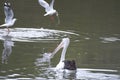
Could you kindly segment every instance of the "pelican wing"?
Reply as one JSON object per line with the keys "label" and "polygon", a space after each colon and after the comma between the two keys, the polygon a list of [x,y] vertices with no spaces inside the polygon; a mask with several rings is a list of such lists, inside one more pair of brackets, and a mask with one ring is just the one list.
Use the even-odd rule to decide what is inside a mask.
{"label": "pelican wing", "polygon": [[48,3],[46,1],[42,0],[38,0],[39,4],[43,7],[44,7],[46,12],[50,11],[50,7]]}
{"label": "pelican wing", "polygon": [[51,4],[50,2],[50,8],[53,9],[54,3],[55,0],[52,0]]}
{"label": "pelican wing", "polygon": [[12,21],[12,19],[14,15],[13,11],[10,6],[4,6],[4,11],[6,18],[5,19],[5,23],[9,22],[11,19]]}

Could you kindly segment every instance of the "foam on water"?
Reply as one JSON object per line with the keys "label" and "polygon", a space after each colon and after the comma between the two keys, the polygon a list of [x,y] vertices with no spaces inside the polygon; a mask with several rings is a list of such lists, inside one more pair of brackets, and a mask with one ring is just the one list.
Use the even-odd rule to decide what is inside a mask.
{"label": "foam on water", "polygon": [[116,37],[100,37],[101,40],[102,38],[102,42],[105,43],[113,42],[120,41],[120,38]]}
{"label": "foam on water", "polygon": [[[38,28],[14,28],[10,29],[11,32],[9,34],[9,36],[11,36],[13,41],[29,42],[31,42],[43,40],[57,40],[61,38],[70,36],[71,35],[78,36],[78,34],[72,32],[57,30],[48,29]],[[4,39],[1,37],[7,35],[7,33],[6,29],[0,29],[0,39]]]}
{"label": "foam on water", "polygon": [[[64,70],[60,72],[61,71],[54,73],[53,73],[56,77],[56,79],[72,79],[70,78],[74,79],[87,80],[120,80],[120,76],[115,74],[109,74],[109,72],[113,72],[114,73],[119,72],[117,70],[103,69],[96,69],[82,68],[78,68],[76,72],[77,73],[72,74],[74,73],[65,73]],[[51,71],[54,71],[54,68],[50,68]]]}

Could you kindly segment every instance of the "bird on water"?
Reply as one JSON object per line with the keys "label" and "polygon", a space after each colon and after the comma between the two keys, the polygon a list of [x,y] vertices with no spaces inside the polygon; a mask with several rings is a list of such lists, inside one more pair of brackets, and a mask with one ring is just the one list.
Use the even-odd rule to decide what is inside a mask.
{"label": "bird on water", "polygon": [[62,51],[59,63],[57,65],[55,68],[57,70],[61,69],[72,70],[76,70],[76,65],[75,60],[66,60],[65,58],[66,52],[70,42],[70,39],[68,38],[63,38],[61,42],[57,47],[52,53],[45,53],[45,55],[49,55],[47,57],[51,58],[49,59],[53,58],[56,53],[62,48],[63,48]]}

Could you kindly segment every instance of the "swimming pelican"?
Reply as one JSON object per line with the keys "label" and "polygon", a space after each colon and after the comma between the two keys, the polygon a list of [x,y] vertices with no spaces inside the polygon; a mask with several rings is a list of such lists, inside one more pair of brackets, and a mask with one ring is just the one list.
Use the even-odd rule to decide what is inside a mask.
{"label": "swimming pelican", "polygon": [[17,19],[12,17],[14,17],[13,9],[12,11],[11,4],[9,2],[5,2],[4,5],[4,12],[6,17],[5,18],[5,24],[0,25],[0,27],[6,26],[8,30],[8,34],[10,32],[9,27],[14,25],[14,24]]}
{"label": "swimming pelican", "polygon": [[76,65],[74,60],[70,61],[71,60],[65,60],[65,55],[70,42],[70,39],[68,38],[63,38],[62,41],[58,46],[53,52],[51,56],[52,59],[54,55],[62,48],[63,48],[60,60],[56,67],[56,70],[63,69],[72,70],[76,70]]}
{"label": "swimming pelican", "polygon": [[45,12],[47,12],[43,15],[45,16],[49,16],[47,15],[51,16],[51,20],[55,20],[54,19],[53,15],[56,14],[58,20],[58,24],[60,24],[60,20],[58,14],[58,12],[53,8],[54,4],[54,1],[56,0],[52,0],[52,3],[51,1],[50,5],[44,0],[38,0],[38,1],[41,6],[45,8]]}

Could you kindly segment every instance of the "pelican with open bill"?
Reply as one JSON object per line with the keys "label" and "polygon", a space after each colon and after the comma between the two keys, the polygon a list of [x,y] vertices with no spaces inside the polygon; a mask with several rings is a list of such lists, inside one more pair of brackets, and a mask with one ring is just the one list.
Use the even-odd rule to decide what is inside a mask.
{"label": "pelican with open bill", "polygon": [[76,65],[75,60],[65,60],[65,55],[70,42],[70,39],[68,38],[63,38],[62,41],[58,46],[53,52],[51,56],[52,59],[54,55],[62,48],[63,48],[60,60],[56,67],[54,68],[57,70],[61,69],[72,70],[76,70]]}

